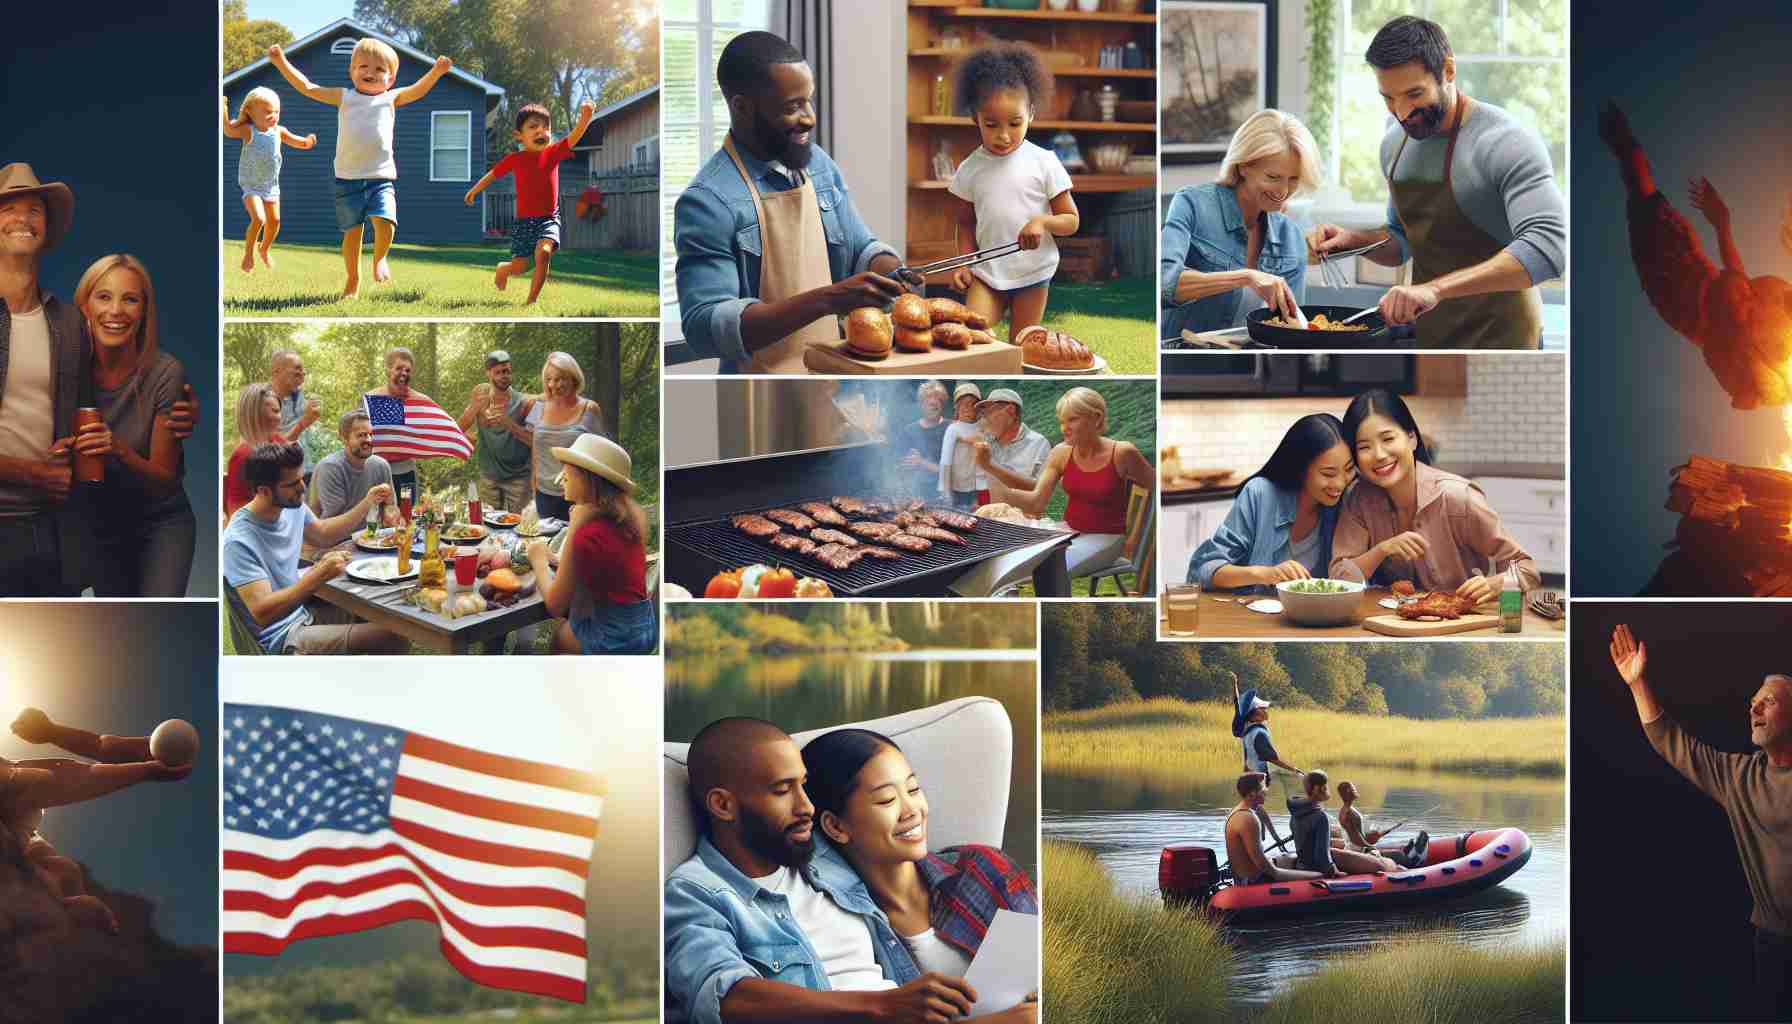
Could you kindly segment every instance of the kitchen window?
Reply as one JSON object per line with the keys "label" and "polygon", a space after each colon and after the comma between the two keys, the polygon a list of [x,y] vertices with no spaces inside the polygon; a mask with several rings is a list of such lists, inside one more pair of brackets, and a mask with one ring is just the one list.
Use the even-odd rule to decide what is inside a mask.
{"label": "kitchen window", "polygon": [[660,134],[655,141],[661,161],[661,300],[662,335],[665,345],[683,347],[675,280],[676,256],[673,237],[673,211],[684,186],[720,147],[730,126],[727,106],[714,80],[715,63],[726,44],[741,32],[768,28],[770,0],[662,0],[662,108]]}
{"label": "kitchen window", "polygon": [[472,113],[468,111],[433,111],[431,115],[430,164],[430,181],[472,181],[471,168]]}

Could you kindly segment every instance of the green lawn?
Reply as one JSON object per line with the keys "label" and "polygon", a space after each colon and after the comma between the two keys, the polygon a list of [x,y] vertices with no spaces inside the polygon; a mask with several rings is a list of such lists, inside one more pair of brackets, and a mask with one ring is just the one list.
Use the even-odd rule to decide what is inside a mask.
{"label": "green lawn", "polygon": [[[1043,323],[1047,327],[1071,334],[1108,362],[1108,371],[1117,374],[1155,375],[1157,371],[1155,329],[1156,299],[1153,279],[1135,276],[1085,284],[1056,283],[1051,288]],[[997,335],[1006,338],[1006,328]]]}
{"label": "green lawn", "polygon": [[526,272],[513,278],[503,293],[493,285],[494,265],[508,254],[508,246],[447,246],[394,244],[389,262],[394,279],[382,285],[373,283],[370,250],[363,254],[360,298],[349,302],[338,299],[345,280],[341,255],[335,246],[275,244],[273,271],[259,264],[250,275],[241,271],[242,240],[223,240],[221,262],[224,275],[224,314],[228,317],[638,317],[658,316],[658,257],[651,253],[622,253],[561,250],[553,260],[550,276],[536,305],[524,306],[530,282]]}

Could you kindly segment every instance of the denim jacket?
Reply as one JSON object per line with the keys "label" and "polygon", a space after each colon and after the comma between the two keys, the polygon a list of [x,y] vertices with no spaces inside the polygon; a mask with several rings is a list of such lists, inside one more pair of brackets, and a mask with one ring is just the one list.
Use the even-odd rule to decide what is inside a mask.
{"label": "denim jacket", "polygon": [[[1189,582],[1197,581],[1205,588],[1212,588],[1214,572],[1226,565],[1255,566],[1275,565],[1292,558],[1291,532],[1298,506],[1299,493],[1282,490],[1265,477],[1253,477],[1244,484],[1219,529],[1199,546],[1191,557],[1187,575]],[[1322,506],[1319,511],[1320,566],[1330,566],[1333,535],[1337,522],[1338,508]]]}
{"label": "denim jacket", "polygon": [[[789,912],[787,897],[764,889],[741,872],[705,837],[699,841],[696,853],[674,870],[665,884],[664,915],[666,997],[670,1019],[705,1024],[721,1024],[721,1001],[737,982],[757,977],[814,990],[830,990],[825,966]],[[900,985],[921,975],[907,949],[848,862],[816,831],[814,856],[801,870],[806,879],[843,909],[862,918],[871,932],[875,956],[886,977]]]}
{"label": "denim jacket", "polygon": [[[1179,189],[1173,197],[1160,237],[1160,295],[1163,338],[1179,338],[1182,330],[1208,331],[1243,325],[1245,313],[1259,305],[1254,292],[1240,288],[1177,305],[1173,297],[1179,275],[1185,270],[1217,272],[1245,269],[1248,252],[1248,231],[1233,187],[1211,183]],[[1267,213],[1267,224],[1256,269],[1284,278],[1298,302],[1304,302],[1307,247],[1298,223],[1282,213]]]}
{"label": "denim jacket", "polygon": [[[77,407],[96,405],[91,369],[92,349],[81,314],[73,305],[65,305],[48,292],[40,289],[39,296],[50,334],[54,394],[52,398],[53,435],[58,439],[74,433],[73,417]],[[62,569],[63,586],[81,588],[92,582],[93,569],[87,562],[93,543],[89,518],[93,513],[83,488],[73,488],[68,499],[49,510],[55,519]],[[0,301],[0,402],[4,402],[11,335],[11,315],[8,306]]]}
{"label": "denim jacket", "polygon": [[[746,306],[758,301],[762,244],[751,193],[727,152],[719,148],[679,197],[675,205],[674,228],[677,292],[685,341],[703,357],[721,358],[723,372],[734,373],[747,356],[741,336],[740,317]],[[839,168],[820,147],[814,147],[809,165],[804,170],[814,185],[826,238],[831,278],[836,282],[866,270],[874,257],[886,253],[900,257],[892,247],[877,240],[856,211]],[[790,190],[801,185],[737,146],[737,152],[762,194]]]}

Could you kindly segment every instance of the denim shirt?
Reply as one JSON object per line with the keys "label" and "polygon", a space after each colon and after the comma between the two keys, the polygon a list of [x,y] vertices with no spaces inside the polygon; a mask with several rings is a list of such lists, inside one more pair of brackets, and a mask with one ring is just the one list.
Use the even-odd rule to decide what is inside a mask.
{"label": "denim shirt", "polygon": [[[762,244],[752,195],[726,150],[717,149],[675,203],[674,228],[677,291],[685,340],[699,356],[722,359],[722,372],[734,373],[747,358],[739,323],[746,306],[758,301]],[[815,189],[823,225],[832,280],[839,281],[866,270],[874,257],[886,253],[900,258],[895,249],[877,240],[853,206],[844,178],[830,157],[817,145],[805,171]],[[763,195],[798,188],[800,184],[737,146],[740,159]]]}
{"label": "denim shirt", "polygon": [[[700,840],[695,854],[674,870],[665,884],[664,915],[666,997],[671,1019],[687,1019],[697,1024],[721,1024],[721,1001],[737,982],[757,977],[813,990],[830,990],[826,968],[788,910],[787,897],[763,888],[741,872],[705,837]],[[862,918],[871,932],[875,956],[886,977],[901,986],[921,975],[907,949],[848,862],[816,831],[814,856],[801,870],[805,879],[843,909]]]}
{"label": "denim shirt", "polygon": [[[1292,557],[1292,527],[1296,517],[1299,496],[1297,492],[1282,490],[1265,477],[1253,477],[1244,484],[1219,529],[1199,546],[1190,558],[1187,579],[1210,589],[1216,570],[1227,565],[1254,566],[1274,566]],[[1333,534],[1337,523],[1338,508],[1321,506],[1317,528],[1320,535],[1320,566],[1330,566]]]}
{"label": "denim shirt", "polygon": [[[1246,313],[1259,305],[1255,293],[1243,287],[1177,305],[1174,296],[1178,277],[1185,269],[1210,273],[1245,269],[1248,252],[1248,231],[1233,187],[1211,183],[1179,189],[1174,195],[1160,236],[1160,296],[1163,338],[1178,338],[1184,329],[1201,332],[1243,325]],[[1267,213],[1267,224],[1256,269],[1286,279],[1297,303],[1304,302],[1307,247],[1298,223],[1282,213]]]}

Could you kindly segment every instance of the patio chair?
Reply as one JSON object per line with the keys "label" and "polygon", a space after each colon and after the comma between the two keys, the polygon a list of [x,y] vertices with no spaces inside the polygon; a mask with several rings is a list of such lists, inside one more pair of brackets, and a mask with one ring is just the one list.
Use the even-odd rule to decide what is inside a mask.
{"label": "patio chair", "polygon": [[[1130,484],[1125,539],[1120,555],[1114,562],[1085,573],[1090,581],[1089,595],[1093,598],[1103,577],[1113,577],[1118,594],[1122,597],[1151,594],[1155,567],[1155,504],[1153,492]],[[1135,573],[1137,586],[1134,594],[1129,594],[1121,580],[1124,573]]]}

